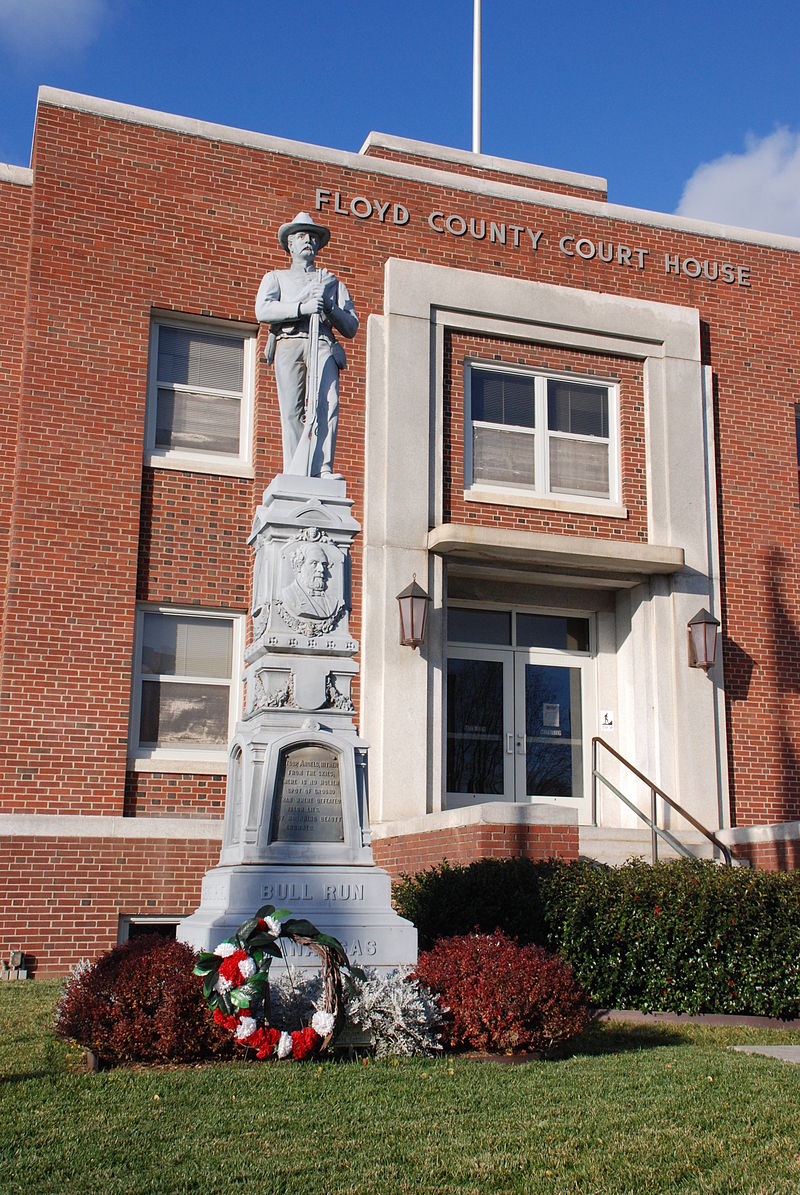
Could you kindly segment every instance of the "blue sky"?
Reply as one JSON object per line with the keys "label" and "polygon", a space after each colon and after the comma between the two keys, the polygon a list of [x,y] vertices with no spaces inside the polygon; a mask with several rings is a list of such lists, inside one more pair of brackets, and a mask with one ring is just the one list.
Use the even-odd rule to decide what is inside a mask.
{"label": "blue sky", "polygon": [[[483,0],[483,152],[607,177],[612,201],[800,235],[800,89],[797,84],[800,6],[781,0],[761,10],[737,1],[705,4],[683,0],[660,6],[627,0],[539,5],[529,0]],[[356,5],[294,6],[234,0],[0,0],[0,161],[28,164],[37,86],[42,83],[155,109],[355,151],[370,129],[468,149],[471,144],[472,0],[409,0]]]}

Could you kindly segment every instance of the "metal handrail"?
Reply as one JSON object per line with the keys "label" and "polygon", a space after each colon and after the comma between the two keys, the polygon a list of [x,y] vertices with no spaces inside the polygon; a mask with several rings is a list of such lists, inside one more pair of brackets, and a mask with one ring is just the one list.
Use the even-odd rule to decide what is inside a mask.
{"label": "metal handrail", "polygon": [[[716,835],[701,824],[688,812],[602,738],[596,735],[592,740],[592,824],[597,826],[597,781],[601,781],[629,808],[642,820],[650,826],[652,862],[658,862],[658,837],[662,838],[681,854],[692,858],[692,853],[668,831],[657,826],[657,796],[664,801],[710,841],[722,853],[726,866],[732,866],[732,857],[729,848]],[[651,813],[649,817],[624,795],[605,777],[599,771],[597,765],[598,749],[601,745],[606,750],[650,789],[651,801]]]}

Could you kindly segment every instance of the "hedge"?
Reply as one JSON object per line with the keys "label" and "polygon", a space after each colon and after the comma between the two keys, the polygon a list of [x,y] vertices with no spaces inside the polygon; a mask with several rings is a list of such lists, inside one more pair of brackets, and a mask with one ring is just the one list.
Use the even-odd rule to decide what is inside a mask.
{"label": "hedge", "polygon": [[594,1005],[651,1011],[700,1012],[761,1015],[788,1019],[800,1016],[800,872],[770,873],[691,860],[646,864],[634,861],[618,869],[578,862],[485,859],[464,867],[441,866],[403,879],[394,888],[395,907],[418,926],[421,949],[429,949],[438,938],[478,930],[487,934],[499,929],[525,943],[533,943],[558,952],[571,966]]}

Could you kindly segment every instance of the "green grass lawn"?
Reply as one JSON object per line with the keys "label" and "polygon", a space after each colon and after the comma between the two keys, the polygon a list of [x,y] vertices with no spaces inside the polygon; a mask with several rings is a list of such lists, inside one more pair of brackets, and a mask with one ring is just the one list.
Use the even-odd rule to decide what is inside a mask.
{"label": "green grass lawn", "polygon": [[84,1073],[82,1052],[56,1040],[50,1028],[57,984],[27,983],[0,986],[0,1192],[104,1193],[184,1192],[286,1195],[456,1192],[639,1193],[643,1192],[800,1193],[800,1067],[763,1057],[739,1055],[726,1048],[735,1042],[800,1042],[800,1033],[695,1027],[594,1027],[562,1061],[507,1064],[462,1057],[375,1063],[241,1064]]}

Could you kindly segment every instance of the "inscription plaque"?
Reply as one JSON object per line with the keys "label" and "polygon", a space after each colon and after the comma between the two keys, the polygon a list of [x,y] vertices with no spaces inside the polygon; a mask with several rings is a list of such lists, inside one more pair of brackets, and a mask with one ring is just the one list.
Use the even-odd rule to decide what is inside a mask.
{"label": "inscription plaque", "polygon": [[338,754],[326,747],[309,744],[287,749],[282,752],[277,781],[273,817],[273,840],[292,842],[344,842],[344,834],[340,768]]}

